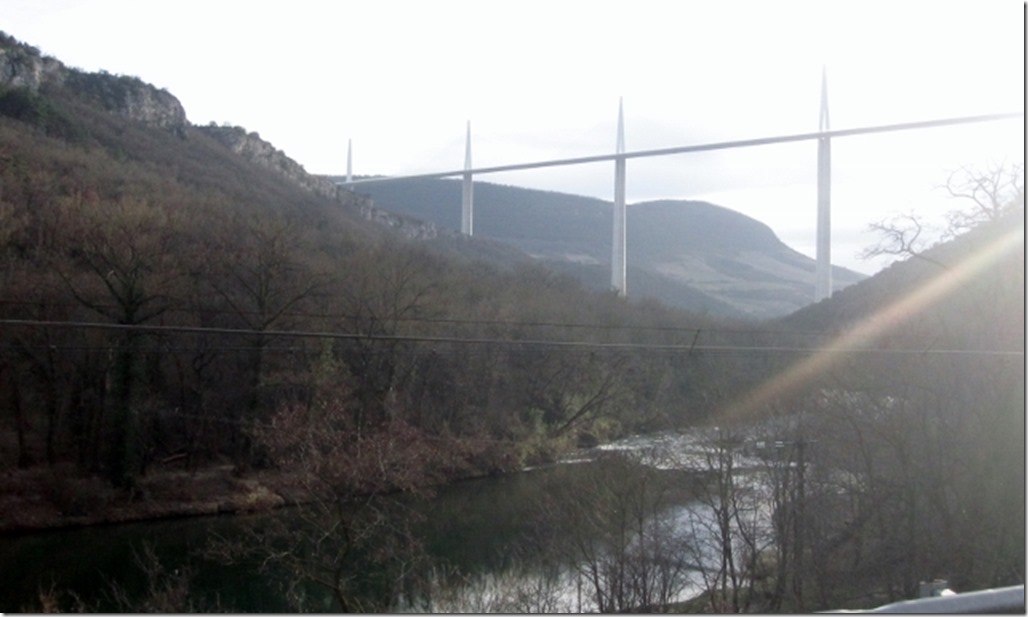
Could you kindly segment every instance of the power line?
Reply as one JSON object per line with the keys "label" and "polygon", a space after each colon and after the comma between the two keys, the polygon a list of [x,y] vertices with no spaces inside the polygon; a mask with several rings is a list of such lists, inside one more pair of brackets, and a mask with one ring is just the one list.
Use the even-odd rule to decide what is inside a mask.
{"label": "power line", "polygon": [[[821,336],[826,336],[830,333],[816,331],[756,328],[734,328],[695,326],[620,324],[606,324],[575,322],[547,321],[526,321],[510,319],[490,319],[414,317],[389,317],[376,320],[381,322],[438,324],[466,326],[499,326],[537,328],[543,327],[594,330],[677,332],[693,334],[700,332],[707,334],[779,334]],[[290,311],[281,313],[280,317],[295,317],[313,319],[352,321],[359,322],[368,320],[352,314],[345,313]],[[175,313],[241,316],[261,316],[259,311],[241,311],[230,309],[205,308],[201,309],[174,307],[167,310],[166,313]],[[17,306],[41,306],[37,302],[13,300],[0,300],[0,305]],[[84,308],[81,304],[70,302],[49,302],[45,307]],[[96,308],[117,309],[116,305],[101,305],[97,304]]]}
{"label": "power line", "polygon": [[450,344],[482,346],[540,347],[574,349],[670,352],[687,353],[705,352],[724,353],[760,353],[783,354],[829,352],[833,353],[903,355],[1023,357],[1024,350],[952,349],[925,349],[875,348],[818,346],[696,344],[695,340],[687,344],[582,341],[546,339],[516,339],[488,337],[456,337],[315,331],[262,330],[134,324],[118,324],[91,322],[0,319],[0,325],[164,333],[225,335],[367,341],[428,344]]}

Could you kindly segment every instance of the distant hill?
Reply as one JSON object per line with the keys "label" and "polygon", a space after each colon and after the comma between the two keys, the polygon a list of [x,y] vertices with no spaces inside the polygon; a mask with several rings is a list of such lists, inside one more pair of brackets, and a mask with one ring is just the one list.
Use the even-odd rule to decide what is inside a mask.
{"label": "distant hill", "polygon": [[1021,207],[1001,218],[981,225],[951,240],[891,266],[876,275],[846,289],[827,300],[807,307],[780,320],[786,326],[810,331],[841,332],[853,329],[855,324],[873,322],[880,337],[896,344],[903,338],[934,341],[936,348],[958,348],[1023,351],[1025,331],[1024,211]]}
{"label": "distant hill", "polygon": [[[815,262],[782,243],[767,225],[739,213],[706,202],[665,200],[631,204],[628,209],[628,290],[631,297],[654,297],[672,306],[731,317],[772,318],[790,313],[812,302]],[[475,183],[475,234],[513,245],[555,270],[575,276],[590,287],[609,289],[612,204],[601,199],[480,182]],[[361,185],[357,190],[370,196],[379,208],[421,219],[443,228],[460,228],[461,181],[455,180],[411,179]],[[832,273],[836,291],[865,278],[861,274],[836,266]]]}

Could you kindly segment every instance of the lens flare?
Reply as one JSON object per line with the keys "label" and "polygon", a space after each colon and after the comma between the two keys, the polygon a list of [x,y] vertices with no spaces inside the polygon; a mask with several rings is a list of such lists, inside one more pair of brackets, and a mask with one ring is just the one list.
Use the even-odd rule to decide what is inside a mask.
{"label": "lens flare", "polygon": [[834,339],[827,346],[800,360],[733,402],[717,416],[724,421],[737,421],[749,419],[769,402],[793,393],[835,368],[844,357],[857,350],[874,350],[869,345],[883,335],[896,330],[906,321],[916,317],[928,307],[939,302],[970,281],[978,274],[1013,251],[1024,252],[1024,225],[1019,225],[950,268],[942,271],[912,292],[861,320]]}

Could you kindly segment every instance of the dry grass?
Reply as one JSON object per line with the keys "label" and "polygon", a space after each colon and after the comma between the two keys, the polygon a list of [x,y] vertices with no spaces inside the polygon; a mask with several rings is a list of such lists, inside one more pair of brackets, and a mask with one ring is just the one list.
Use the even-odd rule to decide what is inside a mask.
{"label": "dry grass", "polygon": [[0,472],[0,532],[131,521],[136,520],[233,512],[248,512],[271,509],[285,504],[286,500],[268,486],[289,484],[282,479],[270,475],[236,478],[231,465],[219,465],[191,473],[179,470],[153,471],[141,479],[135,492],[115,490],[100,478],[75,472],[72,468],[59,465],[52,468],[41,466],[26,469],[6,469]]}

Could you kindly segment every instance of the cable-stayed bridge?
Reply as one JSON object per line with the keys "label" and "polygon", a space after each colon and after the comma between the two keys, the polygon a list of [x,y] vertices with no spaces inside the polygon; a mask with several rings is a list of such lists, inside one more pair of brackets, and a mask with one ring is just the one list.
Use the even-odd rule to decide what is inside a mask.
{"label": "cable-stayed bridge", "polygon": [[619,104],[615,153],[474,168],[472,164],[470,121],[467,126],[464,168],[444,171],[397,176],[352,179],[352,147],[348,144],[346,181],[338,182],[339,186],[352,188],[364,184],[399,180],[463,177],[461,221],[461,233],[474,235],[473,179],[475,175],[614,161],[614,188],[611,254],[611,288],[620,295],[627,294],[627,252],[625,187],[627,180],[626,163],[627,159],[677,155],[805,141],[817,141],[816,264],[815,279],[812,283],[814,302],[831,296],[831,140],[844,137],[936,128],[949,126],[1010,120],[1024,117],[1024,111],[944,118],[901,123],[832,130],[829,124],[827,80],[823,72],[818,128],[816,132],[774,136],[721,142],[632,151],[625,151],[623,106]]}

